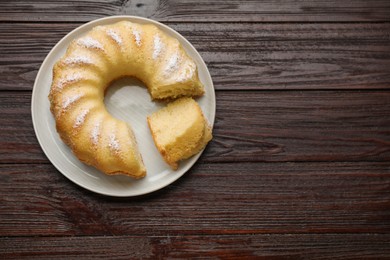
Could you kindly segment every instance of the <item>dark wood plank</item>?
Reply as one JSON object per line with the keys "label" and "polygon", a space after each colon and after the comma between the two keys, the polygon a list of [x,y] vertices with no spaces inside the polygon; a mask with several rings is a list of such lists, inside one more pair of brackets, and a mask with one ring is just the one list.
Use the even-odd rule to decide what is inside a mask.
{"label": "dark wood plank", "polygon": [[[390,23],[380,24],[222,24],[168,23],[168,25],[177,30],[190,40],[199,51],[208,66],[217,90],[255,89],[347,89],[390,88],[390,28]],[[53,46],[67,33],[80,24],[12,24],[0,24],[0,90],[31,90],[38,70],[45,57]]]}
{"label": "dark wood plank", "polygon": [[48,258],[63,259],[75,258],[80,259],[100,258],[121,259],[148,259],[177,258],[184,259],[195,258],[250,259],[262,257],[268,259],[272,258],[327,259],[388,259],[390,252],[390,234],[309,234],[259,235],[191,236],[172,236],[168,235],[161,236],[144,237],[140,236],[110,237],[72,237],[18,238],[0,238],[0,257],[7,259],[44,259]]}
{"label": "dark wood plank", "polygon": [[[214,138],[207,148],[200,160],[212,162],[276,161],[390,161],[390,91],[384,91],[282,91],[272,92],[264,91],[234,92],[218,91],[217,96],[217,108]],[[0,92],[0,110],[3,114],[0,118],[0,163],[48,163],[37,141],[33,130],[30,110],[31,92]]]}
{"label": "dark wood plank", "polygon": [[[27,162],[47,162],[47,158],[43,153],[38,144],[33,127],[31,116],[31,93],[13,92],[0,92],[0,107],[1,115],[0,120],[1,124],[0,129],[0,152],[0,163],[11,162],[11,163],[20,162],[24,163]],[[30,155],[26,157],[26,153]]]}
{"label": "dark wood plank", "polygon": [[370,160],[377,161],[390,161],[390,91],[371,92],[367,91],[336,91],[332,92],[322,91],[303,92],[295,91],[281,92],[217,92],[217,109],[214,139],[206,153],[205,160],[214,162],[223,161],[229,162],[236,161],[359,161]]}
{"label": "dark wood plank", "polygon": [[105,1],[101,0],[67,1],[42,0],[38,1],[22,1],[1,1],[0,6],[0,21],[66,21],[70,22],[77,21],[83,22],[112,15],[137,15],[163,21],[188,22],[244,22],[303,22],[336,21],[340,22],[351,21],[389,21],[390,13],[390,1],[382,0],[363,1],[365,0],[331,1],[302,1],[285,0],[281,1],[237,0],[215,1],[197,0],[164,0],[156,1],[152,0],[140,1]]}
{"label": "dark wood plank", "polygon": [[107,235],[188,235],[294,233],[390,233],[390,162],[374,163],[343,163],[329,162],[321,163],[198,163],[180,179],[164,189],[142,197],[132,198],[114,198],[98,195],[82,189],[65,178],[51,165],[0,164],[0,205],[0,235],[5,236]]}

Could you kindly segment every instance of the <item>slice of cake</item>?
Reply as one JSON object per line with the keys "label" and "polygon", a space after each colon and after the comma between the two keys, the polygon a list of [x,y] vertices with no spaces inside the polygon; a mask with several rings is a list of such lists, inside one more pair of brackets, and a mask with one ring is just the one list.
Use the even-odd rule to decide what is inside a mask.
{"label": "slice of cake", "polygon": [[192,98],[184,97],[170,103],[165,107],[154,113],[148,117],[148,123],[156,146],[166,162],[175,170],[178,168],[178,162],[188,158],[201,151],[212,138],[211,128],[204,116],[201,109],[196,101]]}

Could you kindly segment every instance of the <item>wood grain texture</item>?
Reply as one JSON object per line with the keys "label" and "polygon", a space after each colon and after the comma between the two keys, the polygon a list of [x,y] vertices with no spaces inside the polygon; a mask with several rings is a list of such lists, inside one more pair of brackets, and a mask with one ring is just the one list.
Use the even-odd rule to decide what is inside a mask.
{"label": "wood grain texture", "polygon": [[[211,162],[247,162],[318,161],[390,161],[390,93],[386,91],[290,91],[273,92],[263,91],[218,91],[217,96],[217,107],[216,120],[214,128],[214,138],[208,146],[200,160]],[[36,139],[32,124],[30,108],[31,96],[30,92],[0,92],[0,110],[3,114],[0,118],[0,163],[49,163]]]}
{"label": "wood grain texture", "polygon": [[329,162],[319,163],[203,163],[199,162],[180,179],[164,189],[145,196],[129,198],[113,198],[94,194],[72,183],[63,176],[50,164],[14,164],[10,165],[0,164],[0,176],[2,185],[0,187],[0,234],[4,236],[23,236],[104,235],[110,236],[131,235],[217,235],[287,233],[390,233],[390,162],[344,163]]}
{"label": "wood grain texture", "polygon": [[390,13],[390,1],[382,0],[363,1],[365,0],[331,1],[319,0],[301,1],[286,0],[282,1],[238,0],[213,1],[201,0],[162,0],[156,1],[152,0],[120,1],[87,0],[81,1],[56,1],[50,0],[30,1],[17,1],[0,1],[0,21],[24,21],[35,22],[66,21],[70,22],[77,21],[84,22],[103,17],[115,15],[134,15],[146,17],[162,21],[189,22],[294,22],[310,22],[381,21],[389,21]]}
{"label": "wood grain texture", "polygon": [[168,234],[164,236],[153,236],[93,237],[86,236],[80,237],[47,237],[30,239],[26,238],[0,238],[0,257],[6,259],[16,258],[21,259],[44,259],[48,258],[63,259],[75,258],[80,259],[102,258],[119,259],[158,259],[173,258],[186,259],[190,258],[225,259],[251,259],[255,258],[274,259],[286,258],[315,259],[387,259],[390,252],[390,235],[386,234],[280,234],[253,235],[191,236],[172,236]]}
{"label": "wood grain texture", "polygon": [[[168,25],[182,34],[195,46],[207,64],[217,90],[263,90],[310,89],[390,89],[390,23],[378,24],[248,24],[168,23]],[[0,24],[0,90],[31,90],[40,65],[53,46],[66,34],[81,24],[12,24]]]}
{"label": "wood grain texture", "polygon": [[205,160],[218,162],[263,161],[364,161],[389,161],[390,157],[390,93],[386,91],[369,92],[351,91],[316,91],[304,92],[296,91],[282,92],[217,92],[217,113],[214,134],[214,139],[207,152]]}

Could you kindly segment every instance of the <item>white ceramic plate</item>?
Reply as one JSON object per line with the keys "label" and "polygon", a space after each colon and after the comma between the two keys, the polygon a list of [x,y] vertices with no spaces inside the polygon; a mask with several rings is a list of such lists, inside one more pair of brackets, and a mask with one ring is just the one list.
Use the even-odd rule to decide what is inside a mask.
{"label": "white ceramic plate", "polygon": [[32,95],[32,119],[37,138],[45,154],[56,168],[65,176],[75,183],[87,189],[101,194],[120,197],[141,195],[158,190],[170,184],[179,178],[199,159],[200,153],[185,161],[181,162],[179,169],[175,172],[165,163],[155,147],[145,117],[158,109],[163,105],[151,101],[146,88],[139,87],[140,83],[135,80],[130,79],[118,81],[109,88],[106,95],[105,103],[111,114],[116,117],[130,123],[134,130],[147,171],[147,176],[139,181],[126,176],[108,176],[94,168],[81,163],[61,140],[56,132],[54,120],[49,109],[50,105],[48,99],[52,76],[52,68],[55,63],[65,52],[67,47],[72,40],[80,37],[90,30],[95,26],[108,24],[123,20],[127,20],[141,24],[152,23],[168,34],[178,39],[184,47],[187,52],[197,63],[200,78],[205,87],[206,94],[197,100],[209,122],[213,125],[215,114],[215,95],[212,80],[205,63],[194,47],[180,34],[165,25],[149,19],[131,16],[113,16],[93,21],[83,25],[66,35],[50,52],[41,66],[36,78]]}

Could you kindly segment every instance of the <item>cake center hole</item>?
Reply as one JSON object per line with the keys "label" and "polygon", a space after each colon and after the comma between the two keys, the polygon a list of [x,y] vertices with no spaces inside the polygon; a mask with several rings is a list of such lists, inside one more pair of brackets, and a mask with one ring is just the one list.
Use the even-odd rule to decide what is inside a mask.
{"label": "cake center hole", "polygon": [[116,118],[132,124],[146,121],[146,117],[163,106],[161,103],[152,101],[151,97],[144,83],[136,78],[130,77],[125,77],[114,81],[107,89],[104,100],[107,111]]}

